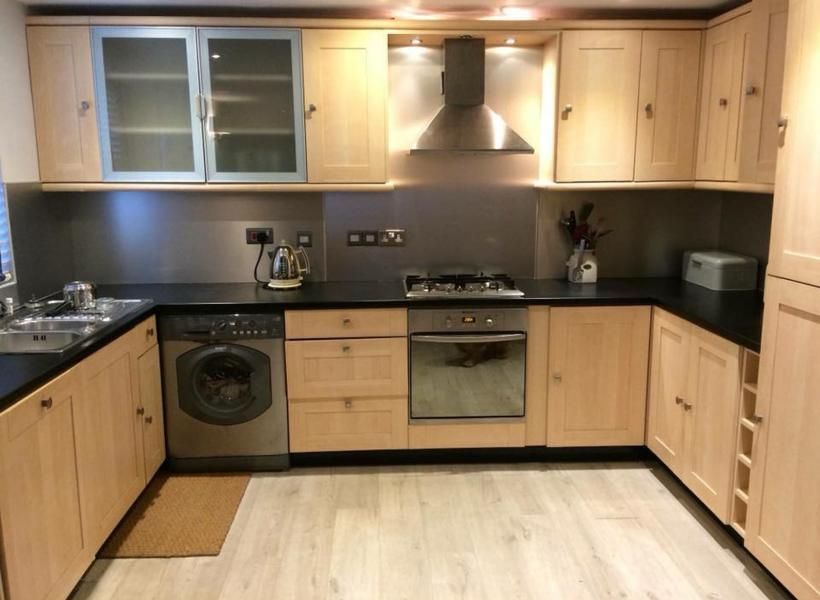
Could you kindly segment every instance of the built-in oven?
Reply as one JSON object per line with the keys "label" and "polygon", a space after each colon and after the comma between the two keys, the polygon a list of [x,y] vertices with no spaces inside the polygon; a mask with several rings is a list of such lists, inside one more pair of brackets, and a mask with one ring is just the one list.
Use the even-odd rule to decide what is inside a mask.
{"label": "built-in oven", "polygon": [[525,416],[525,388],[527,321],[527,308],[469,308],[449,309],[411,309],[408,314],[408,326],[410,353],[410,420],[453,419],[519,418]]}

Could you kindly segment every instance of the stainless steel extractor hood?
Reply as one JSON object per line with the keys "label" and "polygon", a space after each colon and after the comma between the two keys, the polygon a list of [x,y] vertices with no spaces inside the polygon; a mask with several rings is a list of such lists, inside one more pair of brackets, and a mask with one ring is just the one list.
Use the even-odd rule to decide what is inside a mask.
{"label": "stainless steel extractor hood", "polygon": [[411,154],[426,152],[503,153],[522,153],[531,154],[535,151],[524,139],[508,126],[500,116],[484,103],[485,59],[485,47],[484,38],[468,38],[444,39],[444,58],[445,66],[443,81],[445,104],[427,127],[411,150]]}

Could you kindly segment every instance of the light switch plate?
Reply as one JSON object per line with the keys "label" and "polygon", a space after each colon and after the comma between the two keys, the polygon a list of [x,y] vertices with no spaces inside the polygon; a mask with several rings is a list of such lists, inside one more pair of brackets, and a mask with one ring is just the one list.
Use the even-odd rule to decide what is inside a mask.
{"label": "light switch plate", "polygon": [[297,245],[305,247],[312,247],[312,232],[308,231],[297,231],[296,235],[297,239]]}
{"label": "light switch plate", "polygon": [[361,232],[362,238],[361,245],[368,246],[378,246],[379,242],[379,232],[375,230],[367,230]]}

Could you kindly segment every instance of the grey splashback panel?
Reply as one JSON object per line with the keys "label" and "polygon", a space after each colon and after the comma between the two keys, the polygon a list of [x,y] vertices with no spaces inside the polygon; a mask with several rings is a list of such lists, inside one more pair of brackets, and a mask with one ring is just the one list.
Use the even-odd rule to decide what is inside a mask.
{"label": "grey splashback panel", "polygon": [[70,227],[70,208],[51,195],[42,193],[39,182],[10,184],[6,185],[13,244],[18,297],[22,300],[27,300],[33,295],[38,297],[62,288],[63,283],[74,278],[74,247]]}
{"label": "grey splashback panel", "polygon": [[[324,279],[324,246],[321,196],[317,194],[239,194],[172,192],[110,192],[86,194],[61,194],[53,200],[71,205],[71,231],[74,242],[75,275],[79,278],[108,283],[231,282],[252,281],[252,270],[258,254],[258,247],[245,244],[245,227],[273,227],[276,240],[287,239],[295,243],[296,231],[307,230],[314,232],[313,246],[309,251],[314,272],[312,278],[318,280]],[[264,277],[269,269],[270,260],[265,255],[260,266],[260,276]]]}
{"label": "grey splashback panel", "polygon": [[719,243],[721,192],[676,190],[662,191],[544,192],[539,202],[537,259],[536,276],[545,278],[564,277],[566,273],[565,263],[571,251],[571,245],[565,232],[557,222],[573,208],[577,212],[584,203],[592,202],[595,206],[591,221],[605,218],[604,227],[614,229],[613,233],[601,240],[597,252],[600,277],[676,277],[680,275],[682,252],[688,249],[717,248]]}

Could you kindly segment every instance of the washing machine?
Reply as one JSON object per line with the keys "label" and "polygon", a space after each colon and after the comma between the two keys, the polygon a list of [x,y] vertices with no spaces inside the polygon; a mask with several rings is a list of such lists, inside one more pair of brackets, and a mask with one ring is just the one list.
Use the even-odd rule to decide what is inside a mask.
{"label": "washing machine", "polygon": [[184,471],[282,470],[289,466],[287,412],[284,358],[284,329],[282,313],[264,314],[204,314],[162,315],[159,320],[162,360],[168,464],[172,469]]}

